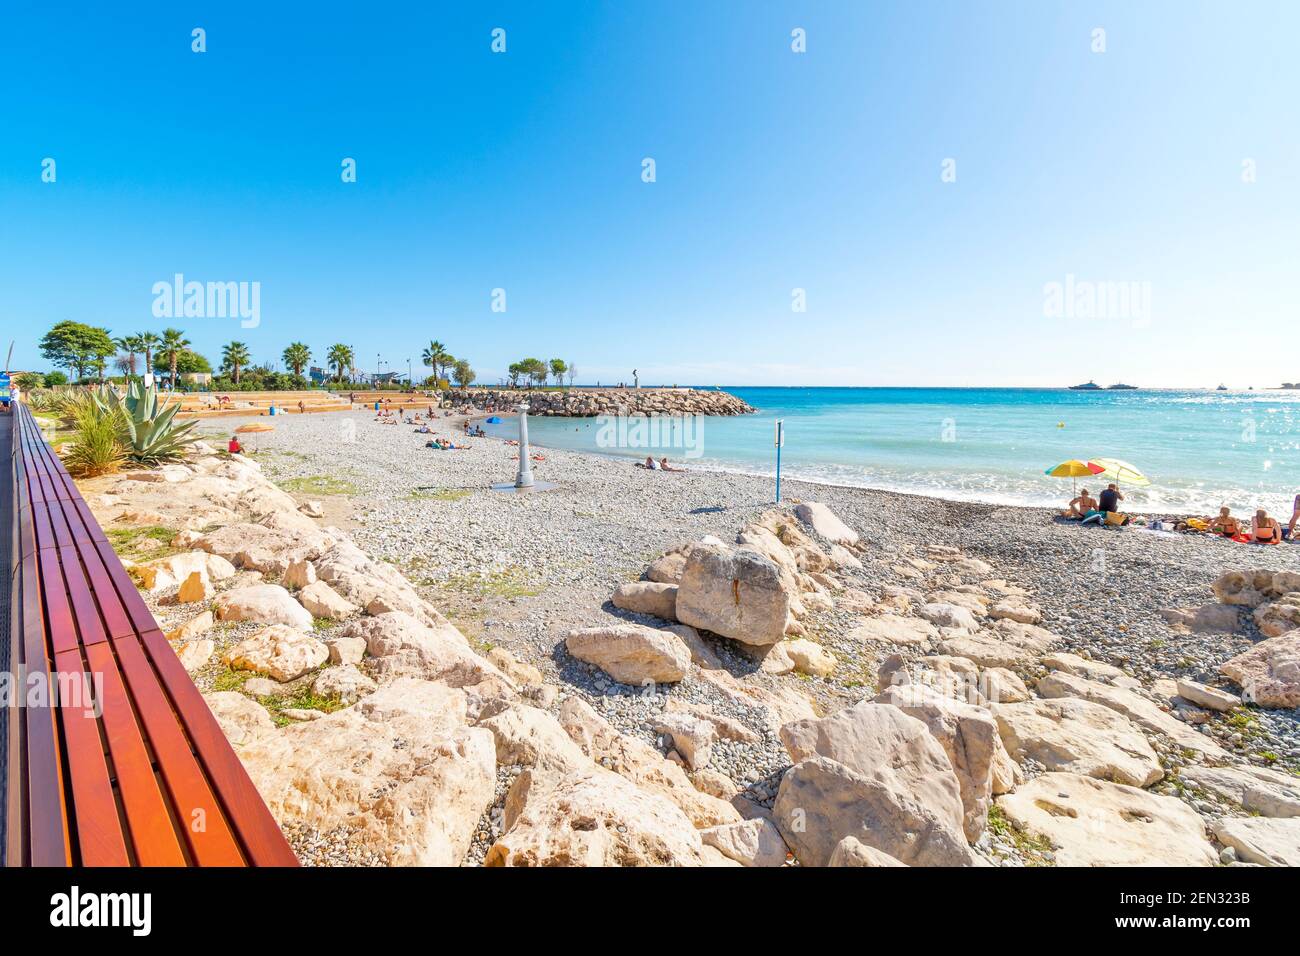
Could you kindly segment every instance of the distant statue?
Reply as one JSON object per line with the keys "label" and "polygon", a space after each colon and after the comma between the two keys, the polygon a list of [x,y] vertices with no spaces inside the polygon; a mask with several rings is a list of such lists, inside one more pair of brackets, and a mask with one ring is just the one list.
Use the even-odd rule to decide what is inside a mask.
{"label": "distant statue", "polygon": [[639,390],[639,381],[638,370],[634,369],[633,371],[634,381],[634,388]]}

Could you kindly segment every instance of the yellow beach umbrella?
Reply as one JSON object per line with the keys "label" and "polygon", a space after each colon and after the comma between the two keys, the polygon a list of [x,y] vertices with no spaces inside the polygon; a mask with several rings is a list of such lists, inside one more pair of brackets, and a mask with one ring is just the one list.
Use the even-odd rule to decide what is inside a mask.
{"label": "yellow beach umbrella", "polygon": [[[270,432],[274,431],[274,426],[268,423],[253,423],[241,426],[235,429],[236,434],[250,434]],[[254,445],[254,451],[258,450]]]}
{"label": "yellow beach umbrella", "polygon": [[1096,472],[1099,477],[1111,480],[1119,484],[1126,483],[1137,486],[1146,486],[1151,484],[1150,480],[1135,466],[1125,461],[1112,458],[1095,458],[1089,460],[1088,466],[1098,466],[1101,470]]}
{"label": "yellow beach umbrella", "polygon": [[1090,463],[1072,459],[1061,463],[1045,471],[1046,476],[1062,478],[1068,477],[1076,480],[1074,484],[1077,491],[1077,478],[1098,474],[1101,470],[1100,466],[1095,467]]}

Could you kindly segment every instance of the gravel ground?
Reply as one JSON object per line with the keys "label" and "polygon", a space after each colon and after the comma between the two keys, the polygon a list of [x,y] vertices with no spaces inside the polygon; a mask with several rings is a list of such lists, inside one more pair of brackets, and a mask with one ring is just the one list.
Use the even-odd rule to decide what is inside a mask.
{"label": "gravel ground", "polygon": [[[278,418],[275,432],[254,437],[266,475],[303,498],[324,499],[331,515],[343,515],[361,547],[399,567],[481,647],[504,646],[567,690],[581,695],[620,729],[657,744],[650,718],[664,705],[567,656],[561,643],[568,629],[628,616],[608,603],[609,593],[665,550],[709,533],[730,540],[744,523],[772,507],[770,479],[712,472],[650,473],[615,458],[550,449],[535,449],[545,460],[532,463],[537,480],[557,483],[553,490],[525,495],[492,491],[489,484],[513,479],[516,450],[497,439],[469,439],[469,450],[435,452],[410,425],[379,425],[365,412]],[[1209,583],[1226,570],[1249,567],[1300,570],[1300,548],[1259,548],[1204,536],[1165,536],[1133,528],[1088,528],[1055,520],[1047,510],[965,502],[789,481],[782,484],[787,500],[820,500],[865,537],[867,566],[850,582],[876,597],[889,584],[931,590],[944,585],[942,569],[917,582],[900,563],[934,544],[951,545],[994,566],[996,576],[1029,589],[1065,647],[1123,667],[1148,685],[1157,678],[1186,676],[1223,686],[1216,666],[1260,638],[1246,619],[1243,634],[1177,634],[1160,618],[1159,609],[1210,602]],[[873,694],[875,669],[888,648],[871,657],[843,638],[858,615],[836,609],[806,619],[811,637],[833,650],[842,662],[830,679],[754,674],[751,680],[776,687],[792,681],[826,713]],[[1205,728],[1244,760],[1300,769],[1300,727],[1296,712],[1250,708],[1233,720],[1216,716]],[[771,733],[759,745],[720,747],[714,765],[733,777],[758,803],[771,804],[770,779],[788,763],[778,740]],[[669,691],[761,727],[707,682],[688,679]],[[756,667],[738,652],[727,656],[737,672]],[[434,429],[460,442],[455,419]],[[226,435],[242,420],[222,420]]]}

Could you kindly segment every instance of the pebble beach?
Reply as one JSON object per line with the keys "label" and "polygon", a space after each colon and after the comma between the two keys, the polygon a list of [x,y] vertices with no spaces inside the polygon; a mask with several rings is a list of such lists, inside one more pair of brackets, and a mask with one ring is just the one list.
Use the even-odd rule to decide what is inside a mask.
{"label": "pebble beach", "polygon": [[[555,489],[521,495],[491,490],[490,484],[514,479],[517,449],[495,438],[464,438],[459,418],[437,421],[433,435],[417,433],[413,425],[384,425],[359,412],[276,418],[276,431],[256,436],[255,456],[270,479],[300,498],[322,499],[329,517],[346,528],[370,554],[393,564],[481,648],[501,647],[534,666],[568,693],[580,695],[618,728],[664,748],[653,727],[666,693],[644,694],[567,655],[563,637],[570,629],[606,623],[614,616],[654,623],[611,606],[611,590],[640,577],[646,565],[663,552],[710,534],[729,541],[741,526],[774,507],[772,481],[717,471],[651,472],[612,457],[535,447],[534,475]],[[920,572],[927,547],[952,546],[992,567],[990,575],[1026,589],[1043,612],[1042,625],[1059,635],[1064,649],[1119,667],[1150,688],[1156,681],[1183,678],[1223,685],[1217,666],[1261,638],[1245,613],[1238,633],[1197,633],[1171,627],[1159,613],[1163,608],[1194,607],[1212,600],[1209,584],[1224,571],[1243,569],[1300,570],[1300,549],[1252,547],[1210,537],[1153,533],[1139,528],[1086,528],[1058,521],[1050,511],[787,481],[783,486],[783,507],[802,500],[822,502],[863,535],[862,568],[850,573],[856,587],[877,596],[889,587],[933,588]],[[880,658],[846,637],[857,616],[838,606],[808,621],[809,635],[841,661],[830,677],[768,676],[730,641],[717,641],[729,669],[777,688],[791,681],[825,714],[872,696]],[[1199,727],[1244,763],[1294,771],[1300,767],[1300,727],[1294,709],[1251,709],[1229,721],[1219,715]],[[732,777],[759,805],[770,806],[780,774],[790,763],[773,727],[757,743],[720,741],[711,765]],[[707,682],[688,677],[672,693],[755,727],[762,723]],[[435,434],[469,445],[463,450],[437,451],[424,446]],[[490,812],[474,844],[483,853],[494,836]],[[204,430],[214,442],[222,434],[205,422]],[[220,428],[233,430],[242,420],[226,419]]]}

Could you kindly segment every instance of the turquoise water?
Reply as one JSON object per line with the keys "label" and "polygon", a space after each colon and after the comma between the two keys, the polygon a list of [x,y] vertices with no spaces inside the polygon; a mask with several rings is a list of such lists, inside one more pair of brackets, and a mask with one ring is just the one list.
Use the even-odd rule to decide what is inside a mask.
{"label": "turquoise water", "polygon": [[[1067,458],[1115,457],[1135,464],[1153,481],[1149,488],[1124,488],[1130,507],[1178,512],[1205,511],[1227,504],[1239,512],[1261,506],[1286,517],[1300,485],[1300,391],[1225,392],[1157,390],[1081,392],[1052,389],[726,388],[760,410],[753,416],[705,419],[695,436],[681,426],[658,435],[618,434],[595,419],[530,419],[530,435],[536,444],[643,458],[650,451],[691,467],[774,475],[773,420],[786,421],[781,473],[786,477],[962,499],[1037,505],[1059,503],[1070,498],[1071,480],[1044,477],[1043,470]],[[499,431],[513,436],[516,425],[509,421]]]}

